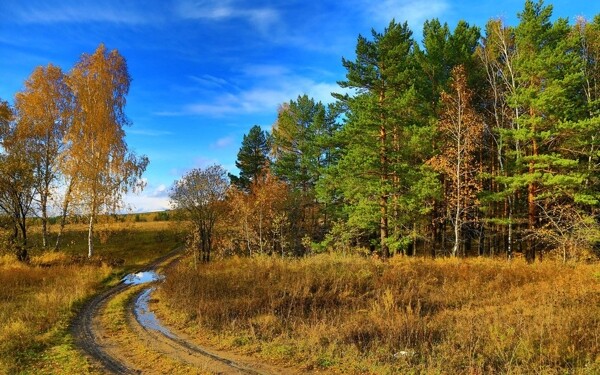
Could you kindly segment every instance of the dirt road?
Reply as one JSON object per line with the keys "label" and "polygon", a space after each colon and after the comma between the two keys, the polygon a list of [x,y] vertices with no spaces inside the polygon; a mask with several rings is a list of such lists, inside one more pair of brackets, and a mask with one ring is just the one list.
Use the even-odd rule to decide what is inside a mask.
{"label": "dirt road", "polygon": [[[250,359],[246,360],[231,353],[224,353],[202,347],[173,333],[156,321],[148,306],[153,288],[151,284],[135,293],[126,306],[127,335],[134,338],[135,342],[127,341],[125,343],[113,340],[103,325],[101,317],[110,301],[126,293],[131,294],[136,283],[122,282],[93,298],[84,306],[72,324],[71,329],[76,344],[92,358],[93,362],[109,373],[121,374],[162,373],[164,369],[151,362],[150,358],[156,358],[178,364],[170,367],[171,371],[183,373],[255,374],[280,373],[277,370]],[[177,249],[159,258],[141,271],[154,271],[160,267],[170,264],[181,254],[181,250]],[[136,350],[143,354],[133,355]]]}

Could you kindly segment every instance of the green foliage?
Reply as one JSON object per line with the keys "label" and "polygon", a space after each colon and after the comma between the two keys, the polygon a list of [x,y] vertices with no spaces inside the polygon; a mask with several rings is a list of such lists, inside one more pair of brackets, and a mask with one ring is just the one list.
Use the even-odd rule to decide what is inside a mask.
{"label": "green foliage", "polygon": [[239,177],[231,174],[229,176],[231,183],[243,190],[248,190],[252,181],[257,181],[263,170],[269,163],[270,142],[269,135],[264,131],[258,125],[254,125],[250,130],[248,134],[244,135],[241,147],[237,155],[236,166],[240,171]]}

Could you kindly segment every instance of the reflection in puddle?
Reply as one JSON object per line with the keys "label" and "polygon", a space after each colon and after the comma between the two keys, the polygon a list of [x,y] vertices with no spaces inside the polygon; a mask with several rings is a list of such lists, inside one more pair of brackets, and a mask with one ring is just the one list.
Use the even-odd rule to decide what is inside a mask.
{"label": "reflection in puddle", "polygon": [[122,280],[123,283],[127,285],[137,285],[161,280],[165,277],[160,275],[153,271],[144,271],[142,272],[134,273],[126,275]]}
{"label": "reflection in puddle", "polygon": [[156,288],[148,288],[141,293],[135,302],[134,312],[137,320],[144,328],[158,331],[171,338],[177,338],[169,330],[161,325],[153,312],[149,308],[148,303],[149,305],[150,296],[151,292]]}

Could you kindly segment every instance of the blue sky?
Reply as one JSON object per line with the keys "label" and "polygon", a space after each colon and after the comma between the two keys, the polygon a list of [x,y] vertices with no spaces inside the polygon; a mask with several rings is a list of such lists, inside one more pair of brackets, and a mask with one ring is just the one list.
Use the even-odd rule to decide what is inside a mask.
{"label": "blue sky", "polygon": [[[336,82],[345,78],[341,57],[353,59],[357,34],[369,35],[371,27],[381,31],[393,17],[399,22],[408,21],[419,41],[424,20],[436,17],[454,27],[460,18],[482,27],[488,19],[500,17],[514,25],[525,0],[388,0],[256,1],[236,0],[145,0],[0,0],[0,99],[11,101],[35,67],[52,63],[68,72],[83,52],[94,52],[99,43],[118,50],[127,60],[132,80],[126,112],[134,125],[126,129],[128,146],[151,159],[145,175],[148,184],[143,194],[126,197],[134,212],[168,209],[168,189],[175,180],[192,168],[218,163],[232,172],[242,137],[255,123],[269,130],[276,117],[278,105],[305,93],[324,102],[332,101],[330,93],[338,90]],[[600,0],[553,0],[555,17],[567,17],[573,22],[578,15],[590,19],[600,12]]]}

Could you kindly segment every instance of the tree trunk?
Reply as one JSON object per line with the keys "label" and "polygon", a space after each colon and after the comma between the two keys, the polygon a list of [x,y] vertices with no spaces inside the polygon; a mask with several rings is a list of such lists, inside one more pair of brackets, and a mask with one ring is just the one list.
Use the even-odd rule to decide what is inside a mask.
{"label": "tree trunk", "polygon": [[21,215],[23,216],[19,215],[19,227],[21,231],[22,239],[21,243],[25,248],[27,245],[27,239],[28,241],[27,234],[27,226],[26,219],[27,219],[24,213]]}
{"label": "tree trunk", "polygon": [[512,217],[512,198],[508,198],[508,228],[507,249],[507,256],[509,260],[512,259],[513,255],[512,246],[512,234],[513,230]]}
{"label": "tree trunk", "polygon": [[48,232],[47,228],[48,224],[47,205],[47,193],[44,193],[41,198],[42,230],[42,246],[45,250],[48,246]]}
{"label": "tree trunk", "polygon": [[[529,236],[528,245],[526,253],[526,260],[530,263],[535,261],[536,253],[536,244],[533,238],[533,233],[536,228],[536,209],[535,202],[537,190],[535,182],[530,182],[528,186],[528,195],[527,199],[528,205],[528,224]],[[533,132],[534,136],[532,144],[532,156],[535,158],[538,154],[538,149],[537,142],[535,138],[535,128],[533,128]],[[535,171],[535,161],[532,159],[529,163],[529,173],[532,175]]]}
{"label": "tree trunk", "polygon": [[21,262],[27,262],[30,260],[26,245],[25,247],[19,244],[16,248],[16,253],[17,259]]}
{"label": "tree trunk", "polygon": [[462,126],[462,99],[460,95],[460,91],[458,91],[458,119],[457,121],[458,129],[456,137],[456,148],[457,156],[455,174],[456,172],[456,199],[455,203],[456,205],[454,217],[454,243],[452,251],[452,256],[455,257],[458,255],[459,245],[461,242],[461,229],[462,225],[461,220],[461,214],[462,206],[461,208],[462,196],[462,181],[461,177],[462,173],[462,152],[463,148],[462,139],[463,133],[461,128]]}
{"label": "tree trunk", "polygon": [[383,108],[385,96],[383,88],[380,92],[379,102],[382,112],[380,120],[379,138],[380,144],[380,168],[381,178],[380,176],[381,187],[379,203],[380,207],[380,236],[381,254],[383,258],[388,258],[390,254],[387,240],[389,235],[388,228],[388,197],[386,189],[388,174],[388,168],[387,149],[386,145],[387,141],[387,133],[385,117],[383,113]]}
{"label": "tree trunk", "polygon": [[70,201],[70,196],[72,192],[73,186],[73,180],[71,180],[68,185],[68,186],[63,203],[61,218],[59,231],[57,237],[54,249],[56,252],[59,248],[61,239],[64,231],[68,209]]}
{"label": "tree trunk", "polygon": [[93,228],[94,220],[94,216],[93,212],[90,216],[89,220],[88,233],[88,258],[92,258],[94,249],[93,238]]}

